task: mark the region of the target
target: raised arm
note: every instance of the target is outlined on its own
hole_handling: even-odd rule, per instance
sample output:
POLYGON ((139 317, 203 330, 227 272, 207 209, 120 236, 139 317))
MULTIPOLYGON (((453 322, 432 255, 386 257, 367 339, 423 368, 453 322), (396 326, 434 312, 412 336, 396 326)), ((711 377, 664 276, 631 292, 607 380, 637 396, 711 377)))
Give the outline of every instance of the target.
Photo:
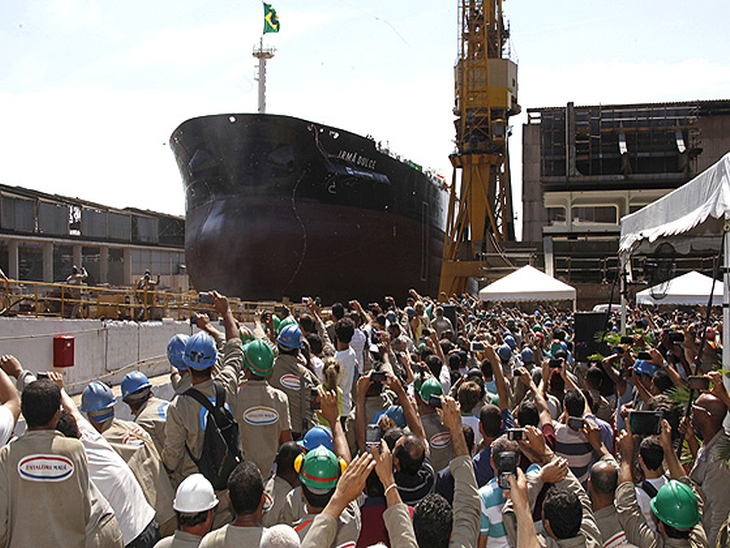
POLYGON ((23 371, 21 365, 14 356, 9 355, 0 356, 0 403, 9 409, 16 424, 21 411, 20 398, 15 386, 6 372, 6 368, 18 369, 18 374, 23 371))
POLYGON ((491 344, 484 343, 484 356, 490 361, 498 394, 499 403, 497 404, 501 411, 510 408, 510 402, 509 393, 502 369, 501 361, 494 348, 491 344))
POLYGON ((352 459, 347 441, 339 417, 339 412, 336 389, 334 390, 325 391, 322 387, 318 388, 321 404, 321 411, 323 416, 329 423, 332 430, 333 438, 334 454, 342 458, 349 464, 352 459))
POLYGON ((239 333, 238 328, 230 308, 228 298, 215 291, 210 292, 213 297, 215 310, 223 317, 226 339, 227 341, 239 337, 239 333))
POLYGON ((403 410, 404 416, 406 423, 412 434, 416 436, 422 443, 427 453, 429 452, 429 445, 418 413, 413 403, 408 396, 400 382, 392 373, 386 371, 386 382, 396 395, 403 410))

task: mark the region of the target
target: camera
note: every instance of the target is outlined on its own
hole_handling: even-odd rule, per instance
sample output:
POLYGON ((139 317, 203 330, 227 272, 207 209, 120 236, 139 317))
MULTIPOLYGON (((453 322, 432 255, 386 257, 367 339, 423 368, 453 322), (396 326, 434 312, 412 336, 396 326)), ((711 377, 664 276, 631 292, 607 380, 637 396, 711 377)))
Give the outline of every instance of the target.
POLYGON ((661 433, 661 421, 663 417, 663 413, 660 411, 631 411, 629 414, 629 423, 633 434, 644 435, 655 435, 661 433))
POLYGON ((690 390, 709 390, 710 384, 710 379, 706 377, 702 376, 688 376, 688 386, 690 390))
POLYGON ((214 301, 213 298, 212 294, 205 292, 200 292, 198 296, 199 303, 202 304, 210 304, 212 305, 214 301))
POLYGON ((498 466, 500 470, 498 478, 498 486, 502 489, 510 489, 509 477, 510 475, 515 476, 516 474, 518 461, 516 453, 510 451, 506 451, 498 454, 498 458, 499 462, 498 466))
POLYGON ((381 370, 373 370, 370 376, 371 383, 372 382, 385 382, 386 378, 386 372, 381 370))
POLYGON ((435 408, 442 408, 442 402, 440 397, 438 396, 431 396, 429 400, 429 406, 435 408))
POLYGON ((471 344, 471 351, 474 352, 479 352, 484 351, 484 344, 480 341, 472 341, 471 344))
POLYGON ((310 391, 311 409, 316 410, 321 409, 321 403, 320 396, 318 388, 313 387, 310 391))
POLYGON ((652 357, 650 353, 646 351, 641 351, 637 353, 637 359, 641 360, 650 361, 652 360, 652 357))
POLYGON ((513 428, 507 430, 507 436, 508 440, 513 441, 524 441, 526 438, 525 429, 521 428, 513 428))
POLYGON ((669 340, 674 343, 679 343, 683 342, 685 337, 683 333, 675 332, 670 332, 669 335, 669 340))
POLYGON ((620 344, 623 345, 632 345, 634 344, 634 340, 632 337, 626 336, 622 336, 620 340, 620 344))
POLYGON ((378 425, 374 424, 368 424, 366 427, 366 446, 380 445, 381 435, 381 429, 378 425))
POLYGON ((562 363, 560 359, 556 359, 554 358, 550 360, 549 367, 555 369, 560 368, 562 365, 562 363))

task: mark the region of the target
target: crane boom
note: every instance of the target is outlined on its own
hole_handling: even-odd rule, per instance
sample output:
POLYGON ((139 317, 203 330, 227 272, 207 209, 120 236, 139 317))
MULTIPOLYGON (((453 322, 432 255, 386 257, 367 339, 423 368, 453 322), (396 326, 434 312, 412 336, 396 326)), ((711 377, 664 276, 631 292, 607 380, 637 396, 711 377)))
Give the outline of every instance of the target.
POLYGON ((495 243, 515 240, 507 141, 509 116, 519 113, 520 108, 517 102, 517 64, 504 55, 510 31, 505 27, 502 9, 503 0, 459 0, 459 18, 460 36, 459 55, 455 68, 455 102, 456 152, 449 157, 454 170, 453 181, 457 182, 457 172, 461 172, 460 184, 451 186, 441 277, 440 292, 448 294, 465 292, 470 277, 486 277, 484 256, 487 250, 487 241, 495 243))

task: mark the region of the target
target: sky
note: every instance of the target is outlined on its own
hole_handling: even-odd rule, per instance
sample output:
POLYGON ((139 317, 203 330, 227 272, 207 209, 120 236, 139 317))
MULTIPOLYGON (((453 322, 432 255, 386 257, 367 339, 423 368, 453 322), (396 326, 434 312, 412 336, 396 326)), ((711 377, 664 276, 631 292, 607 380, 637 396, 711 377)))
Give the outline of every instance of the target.
MULTIPOLYGON (((263 6, 256 0, 2 0, 0 12, 0 183, 81 198, 116 207, 132 207, 182 215, 185 207, 181 181, 168 141, 173 130, 186 119, 207 114, 256 112, 258 95, 252 50, 263 30, 263 6)), ((281 23, 281 32, 265 35, 265 44, 278 50, 267 72, 267 112, 300 117, 376 138, 401 155, 452 178, 448 155, 454 150, 453 70, 458 48, 457 0, 271 0, 281 23)), ((730 98, 730 36, 718 22, 730 18, 730 3, 714 1, 636 0, 507 0, 503 6, 511 28, 512 50, 519 60, 519 101, 524 113, 511 119, 513 135, 510 145, 514 201, 520 227, 521 129, 528 108, 552 106, 674 101, 730 98)))

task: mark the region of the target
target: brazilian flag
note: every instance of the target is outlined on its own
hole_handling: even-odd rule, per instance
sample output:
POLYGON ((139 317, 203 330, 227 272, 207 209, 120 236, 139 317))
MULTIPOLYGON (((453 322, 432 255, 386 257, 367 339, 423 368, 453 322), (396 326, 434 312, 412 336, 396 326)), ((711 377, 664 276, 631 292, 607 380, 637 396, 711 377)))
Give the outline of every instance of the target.
POLYGON ((265 16, 264 17, 265 20, 263 33, 278 33, 280 28, 280 24, 275 10, 270 4, 264 3, 265 16))

